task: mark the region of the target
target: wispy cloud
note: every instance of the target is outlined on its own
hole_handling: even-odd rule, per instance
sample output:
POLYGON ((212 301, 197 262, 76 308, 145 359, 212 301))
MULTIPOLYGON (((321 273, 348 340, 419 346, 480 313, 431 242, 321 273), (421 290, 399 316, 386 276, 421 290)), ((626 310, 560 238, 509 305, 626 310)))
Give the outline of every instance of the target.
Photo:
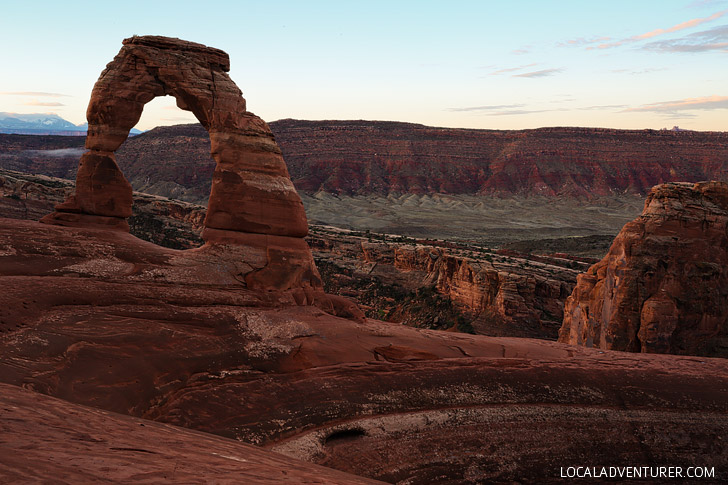
POLYGON ((526 54, 530 52, 530 49, 516 49, 511 51, 511 53, 515 55, 521 55, 526 54))
POLYGON ((56 107, 65 106, 65 104, 58 102, 42 102, 37 100, 34 100, 23 103, 23 105, 31 106, 35 106, 56 107))
POLYGON ((514 104, 510 105, 500 105, 478 106, 455 108, 449 108, 448 111, 463 112, 478 112, 487 116, 511 116, 526 115, 535 113, 539 113, 559 111, 567 111, 569 110, 564 108, 548 109, 532 109, 523 104, 514 104))
POLYGON ((685 111, 700 110, 728 109, 728 96, 720 96, 715 95, 706 97, 691 98, 647 104, 638 107, 628 108, 621 112, 650 112, 663 113, 671 115, 675 115, 679 112, 685 111))
POLYGON ((646 44, 643 48, 647 49, 668 52, 701 52, 715 50, 728 52, 728 25, 721 25, 705 31, 697 32, 681 38, 661 41, 657 41, 646 44))
POLYGON ((592 106, 589 106, 577 108, 575 109, 582 110, 600 110, 615 109, 619 109, 627 107, 627 105, 596 105, 592 106))
POLYGON ((69 95, 58 93, 44 92, 25 91, 21 92, 0 92, 0 95, 19 96, 24 96, 45 97, 68 97, 69 95))
POLYGON ((609 72, 616 73, 624 73, 632 75, 637 75, 646 74, 654 72, 664 71, 668 69, 665 67, 650 67, 652 68, 647 68, 635 70, 627 69, 613 69, 609 72))
POLYGON ((581 37, 563 42, 557 44, 558 47, 581 47, 586 46, 597 43, 603 43, 612 39, 609 37, 602 36, 600 37, 593 37, 589 38, 581 37))
POLYGON ((482 111, 493 111, 505 109, 511 109, 524 107, 526 105, 520 104, 512 104, 508 105, 493 105, 477 106, 454 108, 449 108, 448 111, 457 112, 482 111))
POLYGON ((698 25, 715 20, 723 16, 728 10, 721 10, 707 17, 692 19, 675 25, 665 29, 660 28, 641 34, 632 36, 618 41, 601 43, 596 46, 587 47, 587 49, 607 49, 621 46, 625 44, 636 42, 644 40, 698 26, 698 25))
POLYGON ((494 112, 489 114, 489 116, 506 116, 523 115, 553 111, 558 111, 556 110, 522 110, 507 110, 494 112))
POLYGON ((549 68, 551 69, 546 69, 535 71, 512 75, 512 77, 537 78, 549 76, 562 72, 564 70, 561 68, 549 68))
POLYGON ((501 69, 491 72, 490 75, 498 75, 521 70, 525 69, 529 67, 532 67, 536 65, 536 63, 531 63, 529 64, 523 65, 515 67, 501 69))

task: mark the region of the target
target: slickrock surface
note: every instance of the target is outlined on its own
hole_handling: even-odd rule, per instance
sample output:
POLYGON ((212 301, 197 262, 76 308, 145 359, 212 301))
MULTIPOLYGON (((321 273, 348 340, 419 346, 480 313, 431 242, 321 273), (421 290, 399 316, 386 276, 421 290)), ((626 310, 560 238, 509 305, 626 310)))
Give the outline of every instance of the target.
POLYGON ((686 354, 728 357, 728 185, 717 181, 693 184, 681 183, 664 184, 653 188, 646 201, 642 215, 624 227, 613 243, 608 254, 585 274, 579 276, 577 286, 567 301, 563 325, 560 331, 560 341, 591 347, 637 352, 686 354))
MULTIPOLYGON (((400 483, 477 483, 497 481, 558 482, 559 467, 572 465, 703 464, 715 466, 719 474, 728 466, 728 446, 723 438, 728 432, 728 365, 721 359, 618 353, 527 339, 499 338, 417 329, 371 320, 361 323, 332 316, 314 307, 291 305, 289 301, 307 294, 252 290, 237 280, 240 246, 217 247, 218 252, 180 251, 158 247, 115 230, 55 226, 0 218, 0 380, 84 405, 231 437, 364 476, 400 483)), ((11 458, 0 453, 0 464, 11 458)), ((120 445, 150 450, 147 446, 120 445)))
POLYGON ((6 384, 0 384, 0 480, 4 483, 44 483, 67 484, 92 483, 175 483, 275 484, 282 483, 305 484, 351 484, 380 483, 331 469, 302 462, 235 441, 208 434, 77 405, 6 384))

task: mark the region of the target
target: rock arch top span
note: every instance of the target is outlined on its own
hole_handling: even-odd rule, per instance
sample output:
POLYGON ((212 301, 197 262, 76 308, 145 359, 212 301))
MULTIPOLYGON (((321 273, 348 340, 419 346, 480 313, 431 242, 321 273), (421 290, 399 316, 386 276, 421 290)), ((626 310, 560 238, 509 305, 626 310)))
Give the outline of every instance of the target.
POLYGON ((93 89, 87 112, 88 128, 86 147, 89 151, 81 157, 74 195, 57 207, 55 213, 45 218, 44 222, 60 224, 75 224, 79 222, 112 226, 129 230, 125 219, 131 215, 132 189, 116 164, 114 154, 140 119, 144 105, 156 97, 172 95, 180 109, 191 111, 210 134, 212 156, 216 162, 203 237, 207 241, 215 238, 215 230, 301 238, 307 234, 307 222, 302 202, 291 181, 281 153, 267 124, 246 109, 246 103, 241 91, 228 75, 230 64, 228 55, 223 51, 183 40, 157 36, 136 36, 124 40, 120 52, 101 74, 93 89))

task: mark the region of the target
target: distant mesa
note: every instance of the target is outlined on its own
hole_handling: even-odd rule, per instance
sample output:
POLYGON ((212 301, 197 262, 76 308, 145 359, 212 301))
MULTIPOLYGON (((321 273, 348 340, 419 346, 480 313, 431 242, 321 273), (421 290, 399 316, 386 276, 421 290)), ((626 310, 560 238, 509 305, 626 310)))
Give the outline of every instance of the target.
MULTIPOLYGON (((667 182, 713 180, 728 181, 728 133, 662 130, 627 130, 565 127, 528 130, 480 130, 430 127, 411 123, 371 121, 311 121, 286 119, 271 122, 269 126, 281 151, 294 185, 300 193, 327 193, 353 196, 418 194, 440 194, 508 197, 514 195, 590 199, 626 194, 645 196, 653 186, 667 182)), ((213 173, 217 164, 210 155, 210 136, 203 126, 197 124, 158 127, 128 140, 115 153, 118 164, 134 189, 202 204, 208 201, 213 173)), ((22 164, 34 163, 34 171, 61 177, 67 173, 57 163, 16 158, 3 160, 4 167, 23 171, 22 164)))
POLYGON ((720 182, 692 183, 673 183, 656 186, 648 195, 642 215, 625 226, 614 241, 607 255, 578 278, 577 286, 566 302, 559 341, 602 349, 638 352, 701 355, 728 358, 728 184, 720 182))
MULTIPOLYGON (((625 193, 646 195, 654 185, 675 181, 728 180, 728 133, 580 128, 546 128, 520 131, 476 130, 431 127, 408 123, 372 121, 309 121, 288 119, 271 122, 270 127, 282 152, 295 187, 302 193, 323 192, 349 196, 415 194, 464 194, 506 197, 514 195, 577 198, 593 198, 625 193)), ((158 195, 171 196, 202 204, 209 191, 209 177, 190 177, 202 170, 212 172, 215 162, 198 156, 210 150, 207 135, 202 127, 189 125, 155 128, 125 143, 117 154, 119 163, 136 190, 148 190, 149 174, 175 188, 174 194, 155 191, 158 195)))

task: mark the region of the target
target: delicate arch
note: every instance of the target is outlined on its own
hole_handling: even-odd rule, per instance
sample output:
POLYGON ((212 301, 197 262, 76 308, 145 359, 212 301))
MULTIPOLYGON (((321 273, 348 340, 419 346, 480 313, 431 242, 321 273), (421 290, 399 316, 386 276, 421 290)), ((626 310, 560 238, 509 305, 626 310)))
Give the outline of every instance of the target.
POLYGON ((223 51, 183 40, 156 36, 137 36, 124 40, 120 52, 101 74, 93 89, 87 112, 89 128, 85 146, 89 151, 82 156, 79 165, 75 194, 57 207, 55 213, 45 218, 44 223, 73 224, 81 220, 128 229, 125 219, 131 215, 132 193, 130 185, 117 166, 114 154, 140 119, 145 104, 158 96, 172 95, 181 109, 191 111, 210 134, 212 156, 216 162, 203 237, 207 240, 217 230, 299 238, 307 235, 307 223, 303 205, 291 181, 280 151, 267 124, 247 110, 242 93, 229 76, 229 56, 223 51))

